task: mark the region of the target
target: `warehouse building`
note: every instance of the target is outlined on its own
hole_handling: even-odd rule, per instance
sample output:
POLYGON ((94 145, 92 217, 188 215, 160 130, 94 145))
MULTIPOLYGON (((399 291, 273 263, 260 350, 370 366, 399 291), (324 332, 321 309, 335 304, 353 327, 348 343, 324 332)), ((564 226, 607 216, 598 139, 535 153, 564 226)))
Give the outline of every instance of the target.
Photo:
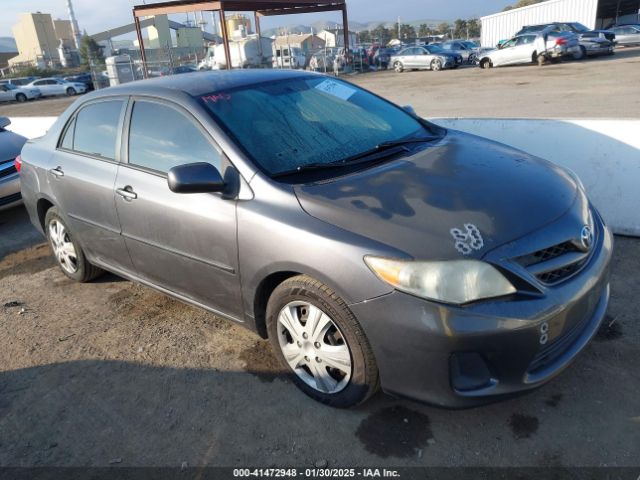
POLYGON ((579 22, 592 29, 599 28, 606 28, 613 23, 630 23, 639 22, 640 0, 549 0, 544 2, 487 16, 481 18, 482 31, 481 36, 481 43, 483 47, 493 47, 503 40, 510 38, 524 26, 556 22, 579 22))

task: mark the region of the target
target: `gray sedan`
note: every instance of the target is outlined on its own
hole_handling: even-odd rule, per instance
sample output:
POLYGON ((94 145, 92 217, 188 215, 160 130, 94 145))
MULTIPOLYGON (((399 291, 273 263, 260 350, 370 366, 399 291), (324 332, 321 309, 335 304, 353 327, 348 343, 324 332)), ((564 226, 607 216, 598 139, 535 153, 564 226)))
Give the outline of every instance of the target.
POLYGON ((579 180, 570 172, 506 146, 432 124, 391 103, 350 83, 313 73, 285 70, 237 70, 172 76, 102 89, 76 101, 42 138, 26 143, 22 155, 22 191, 32 223, 46 235, 62 272, 74 281, 90 281, 106 269, 253 329, 270 340, 277 357, 298 387, 315 400, 337 407, 353 406, 368 399, 377 389, 439 405, 470 406, 543 385, 567 367, 594 335, 604 318, 609 298, 609 265, 613 247, 611 233, 589 201, 579 180))
POLYGON ((396 72, 400 73, 406 70, 415 70, 422 69, 438 71, 451 68, 457 68, 462 64, 463 60, 460 54, 447 52, 440 47, 433 45, 427 46, 417 46, 407 48, 392 56, 390 62, 396 72))
POLYGON ((20 159, 16 160, 26 140, 26 138, 5 129, 12 122, 6 117, 0 117, 0 210, 7 209, 20 204, 22 201, 20 190, 20 179, 17 169, 20 165, 20 159))

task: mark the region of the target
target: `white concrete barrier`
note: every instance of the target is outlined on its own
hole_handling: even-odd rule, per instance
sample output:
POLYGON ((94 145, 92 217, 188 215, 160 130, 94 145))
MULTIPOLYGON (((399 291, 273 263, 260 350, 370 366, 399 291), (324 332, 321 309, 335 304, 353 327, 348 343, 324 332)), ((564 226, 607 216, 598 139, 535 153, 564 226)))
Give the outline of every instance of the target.
POLYGON ((10 117, 11 125, 9 125, 7 129, 30 139, 39 137, 45 134, 58 117, 10 117))
MULTIPOLYGON (((591 199, 615 233, 640 236, 640 120, 563 120, 442 118, 431 120, 443 126, 474 134, 504 143, 571 169, 581 178, 591 199)), ((10 129, 29 138, 41 137, 53 123, 56 117, 13 117, 10 129)))
POLYGON ((573 170, 583 182, 590 198, 614 232, 620 234, 640 236, 640 120, 564 120, 447 118, 443 119, 431 119, 435 124, 485 137, 506 144, 573 170))

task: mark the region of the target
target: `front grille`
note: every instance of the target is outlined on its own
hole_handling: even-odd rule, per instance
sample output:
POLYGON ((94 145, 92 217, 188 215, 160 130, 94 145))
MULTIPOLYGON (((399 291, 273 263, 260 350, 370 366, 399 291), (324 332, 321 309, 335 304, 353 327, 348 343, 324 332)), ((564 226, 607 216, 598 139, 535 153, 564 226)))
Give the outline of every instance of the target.
POLYGON ((563 333, 551 343, 544 346, 536 355, 533 359, 529 367, 528 372, 533 373, 546 367, 556 361, 562 354, 568 350, 581 334, 589 323, 589 317, 585 316, 579 322, 563 333))
POLYGON ((3 198, 0 198, 0 206, 6 205, 17 201, 21 199, 22 197, 20 192, 13 194, 3 198))
POLYGON ((548 261, 555 258, 570 252, 578 252, 579 250, 572 242, 568 241, 563 243, 546 248, 525 256, 519 257, 518 263, 526 267, 548 261))
POLYGON ((559 283, 577 273, 584 265, 588 258, 588 254, 579 248, 571 241, 567 241, 517 258, 516 262, 528 270, 540 281, 545 284, 551 285, 559 283))
POLYGON ((2 178, 8 176, 17 172, 15 165, 12 165, 8 168, 0 170, 0 178, 2 178))

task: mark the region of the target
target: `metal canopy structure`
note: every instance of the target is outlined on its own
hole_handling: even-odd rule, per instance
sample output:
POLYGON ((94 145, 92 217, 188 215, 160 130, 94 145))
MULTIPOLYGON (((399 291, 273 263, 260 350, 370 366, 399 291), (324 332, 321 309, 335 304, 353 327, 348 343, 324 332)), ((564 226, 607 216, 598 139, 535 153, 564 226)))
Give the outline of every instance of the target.
POLYGON ((168 14, 188 13, 200 11, 218 11, 220 18, 220 31, 223 40, 226 59, 227 69, 231 69, 231 59, 229 43, 229 34, 226 23, 225 12, 253 12, 256 29, 256 32, 260 38, 260 17, 267 16, 284 15, 333 11, 341 11, 343 19, 344 44, 347 49, 349 45, 349 33, 346 0, 220 0, 216 1, 198 0, 175 0, 134 6, 133 13, 137 36, 140 48, 145 78, 149 75, 146 68, 146 56, 144 44, 142 37, 140 17, 168 14))

